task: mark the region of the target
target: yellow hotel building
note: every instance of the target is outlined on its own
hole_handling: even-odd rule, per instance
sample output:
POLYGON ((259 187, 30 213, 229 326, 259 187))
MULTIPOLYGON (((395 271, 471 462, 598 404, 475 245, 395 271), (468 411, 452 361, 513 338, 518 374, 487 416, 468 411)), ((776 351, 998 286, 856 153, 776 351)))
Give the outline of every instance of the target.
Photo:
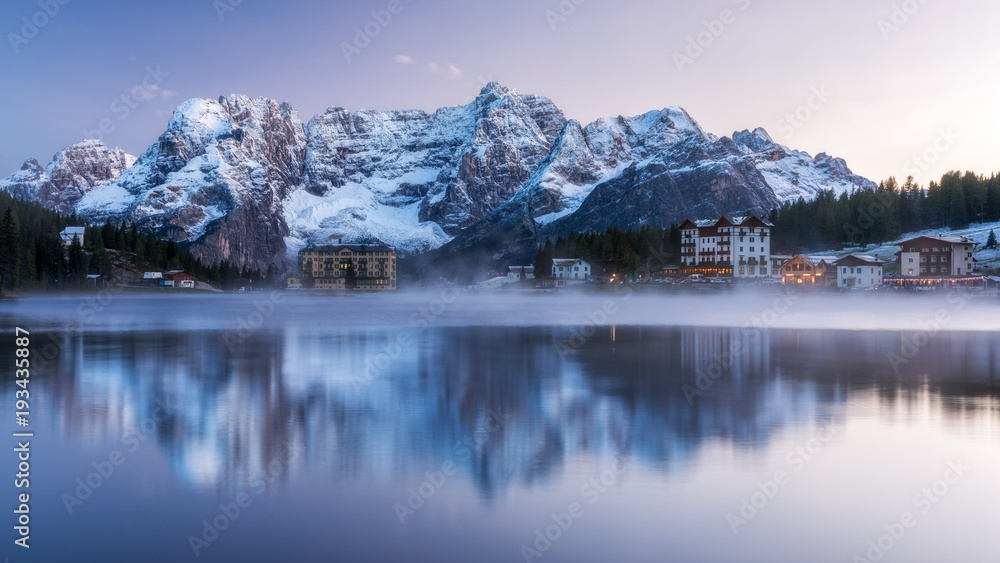
POLYGON ((347 290, 348 265, 352 263, 356 276, 356 291, 379 291, 396 290, 396 252, 394 248, 381 245, 339 244, 331 246, 309 246, 299 251, 299 258, 303 274, 312 276, 312 288, 319 290, 347 290))

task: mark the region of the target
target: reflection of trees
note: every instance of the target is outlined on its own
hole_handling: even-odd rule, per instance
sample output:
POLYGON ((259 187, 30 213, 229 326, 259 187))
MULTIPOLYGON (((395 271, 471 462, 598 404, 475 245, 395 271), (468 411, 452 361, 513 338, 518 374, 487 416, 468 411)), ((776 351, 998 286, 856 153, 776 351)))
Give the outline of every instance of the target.
POLYGON ((569 329, 469 328, 437 329, 422 334, 368 384, 356 388, 357 376, 400 332, 392 329, 260 331, 236 350, 228 350, 219 332, 95 333, 71 337, 59 359, 37 376, 48 411, 62 432, 93 442, 112 442, 153 415, 159 404, 176 405, 170 416, 155 424, 155 440, 184 478, 205 486, 240 486, 278 457, 289 441, 304 449, 299 460, 339 480, 415 478, 452 460, 485 497, 492 497, 514 481, 530 485, 561 471, 567 460, 581 456, 610 457, 626 451, 642 463, 669 469, 688 460, 706 440, 728 440, 747 448, 764 445, 775 430, 835 417, 853 393, 875 391, 888 409, 912 404, 930 391, 944 416, 963 419, 997 407, 999 361, 992 333, 937 334, 896 372, 886 354, 902 347, 899 333, 784 331, 747 332, 739 329, 621 328, 599 330, 580 348, 561 357, 558 346, 570 337, 569 329), (683 389, 718 367, 720 376, 690 403, 683 389), (493 432, 482 432, 491 413, 510 416, 493 432), (728 358, 723 354, 738 343, 742 351, 728 358))

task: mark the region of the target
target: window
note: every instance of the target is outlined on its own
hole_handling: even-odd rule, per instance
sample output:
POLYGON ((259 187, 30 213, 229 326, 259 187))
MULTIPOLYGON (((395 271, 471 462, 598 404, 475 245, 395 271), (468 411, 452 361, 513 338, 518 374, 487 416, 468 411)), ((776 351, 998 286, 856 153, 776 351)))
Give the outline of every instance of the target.
POLYGON ((946 256, 942 256, 940 261, 943 263, 949 262, 948 261, 948 257, 946 256))
POLYGON ((913 263, 913 258, 909 258, 908 261, 908 263, 913 263))
POLYGON ((937 268, 936 266, 932 266, 931 269, 931 273, 937 273, 937 268))
POLYGON ((925 256, 921 256, 920 258, 920 262, 922 263, 926 263, 927 261, 927 257, 925 256))
POLYGON ((934 263, 938 262, 938 257, 936 256, 931 256, 930 258, 930 262, 934 263))

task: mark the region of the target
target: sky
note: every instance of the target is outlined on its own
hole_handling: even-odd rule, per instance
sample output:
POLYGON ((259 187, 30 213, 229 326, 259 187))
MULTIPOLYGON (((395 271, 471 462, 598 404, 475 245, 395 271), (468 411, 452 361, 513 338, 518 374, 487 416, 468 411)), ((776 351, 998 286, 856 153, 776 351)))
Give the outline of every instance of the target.
POLYGON ((672 1, 668 0, 344 0, 182 0, 126 3, 104 0, 5 0, 0 7, 0 112, 0 177, 14 171, 30 156, 46 164, 59 149, 86 138, 98 138, 138 155, 157 140, 176 106, 185 99, 238 93, 290 102, 304 121, 334 105, 351 109, 435 109, 469 102, 489 80, 552 99, 568 117, 586 123, 601 117, 638 114, 670 106, 684 107, 705 130, 720 136, 763 126, 776 141, 795 149, 841 157, 857 173, 874 180, 912 175, 923 185, 951 169, 990 174, 999 170, 1000 64, 999 3, 982 0, 848 0, 837 1, 767 0, 672 1))

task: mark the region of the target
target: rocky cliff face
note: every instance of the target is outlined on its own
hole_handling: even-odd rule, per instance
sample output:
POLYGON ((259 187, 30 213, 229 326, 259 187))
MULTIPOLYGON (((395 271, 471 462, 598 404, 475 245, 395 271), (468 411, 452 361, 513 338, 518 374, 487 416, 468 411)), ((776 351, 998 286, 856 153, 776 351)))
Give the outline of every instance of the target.
POLYGON ((0 184, 1 189, 65 212, 72 210, 93 221, 126 219, 190 247, 205 261, 226 260, 259 268, 285 265, 303 244, 333 241, 382 241, 412 255, 445 246, 454 251, 486 244, 498 255, 532 246, 541 237, 612 226, 665 225, 687 219, 751 210, 766 212, 785 200, 813 196, 821 189, 845 190, 875 185, 851 173, 843 161, 823 154, 814 157, 774 143, 762 128, 719 138, 704 131, 682 108, 669 108, 637 116, 602 119, 586 126, 569 119, 549 100, 491 83, 469 104, 435 111, 356 111, 332 108, 303 125, 292 107, 266 99, 231 96, 214 100, 191 99, 178 107, 161 137, 137 160, 92 140, 65 149, 44 169, 33 159, 0 184))
POLYGON ((70 213, 78 201, 87 193, 116 179, 135 162, 136 158, 119 148, 111 150, 99 140, 88 140, 70 146, 56 154, 44 169, 35 158, 29 159, 22 165, 21 169, 0 182, 0 189, 6 190, 16 197, 37 202, 51 209, 64 213, 70 213))
POLYGON ((77 213, 93 221, 126 219, 175 241, 190 244, 194 253, 208 263, 224 260, 260 269, 283 260, 288 229, 282 218, 282 203, 302 182, 306 153, 305 132, 297 114, 289 105, 262 98, 253 99, 243 96, 231 96, 215 100, 189 100, 175 110, 167 129, 133 166, 112 183, 84 195, 75 205, 77 213))

